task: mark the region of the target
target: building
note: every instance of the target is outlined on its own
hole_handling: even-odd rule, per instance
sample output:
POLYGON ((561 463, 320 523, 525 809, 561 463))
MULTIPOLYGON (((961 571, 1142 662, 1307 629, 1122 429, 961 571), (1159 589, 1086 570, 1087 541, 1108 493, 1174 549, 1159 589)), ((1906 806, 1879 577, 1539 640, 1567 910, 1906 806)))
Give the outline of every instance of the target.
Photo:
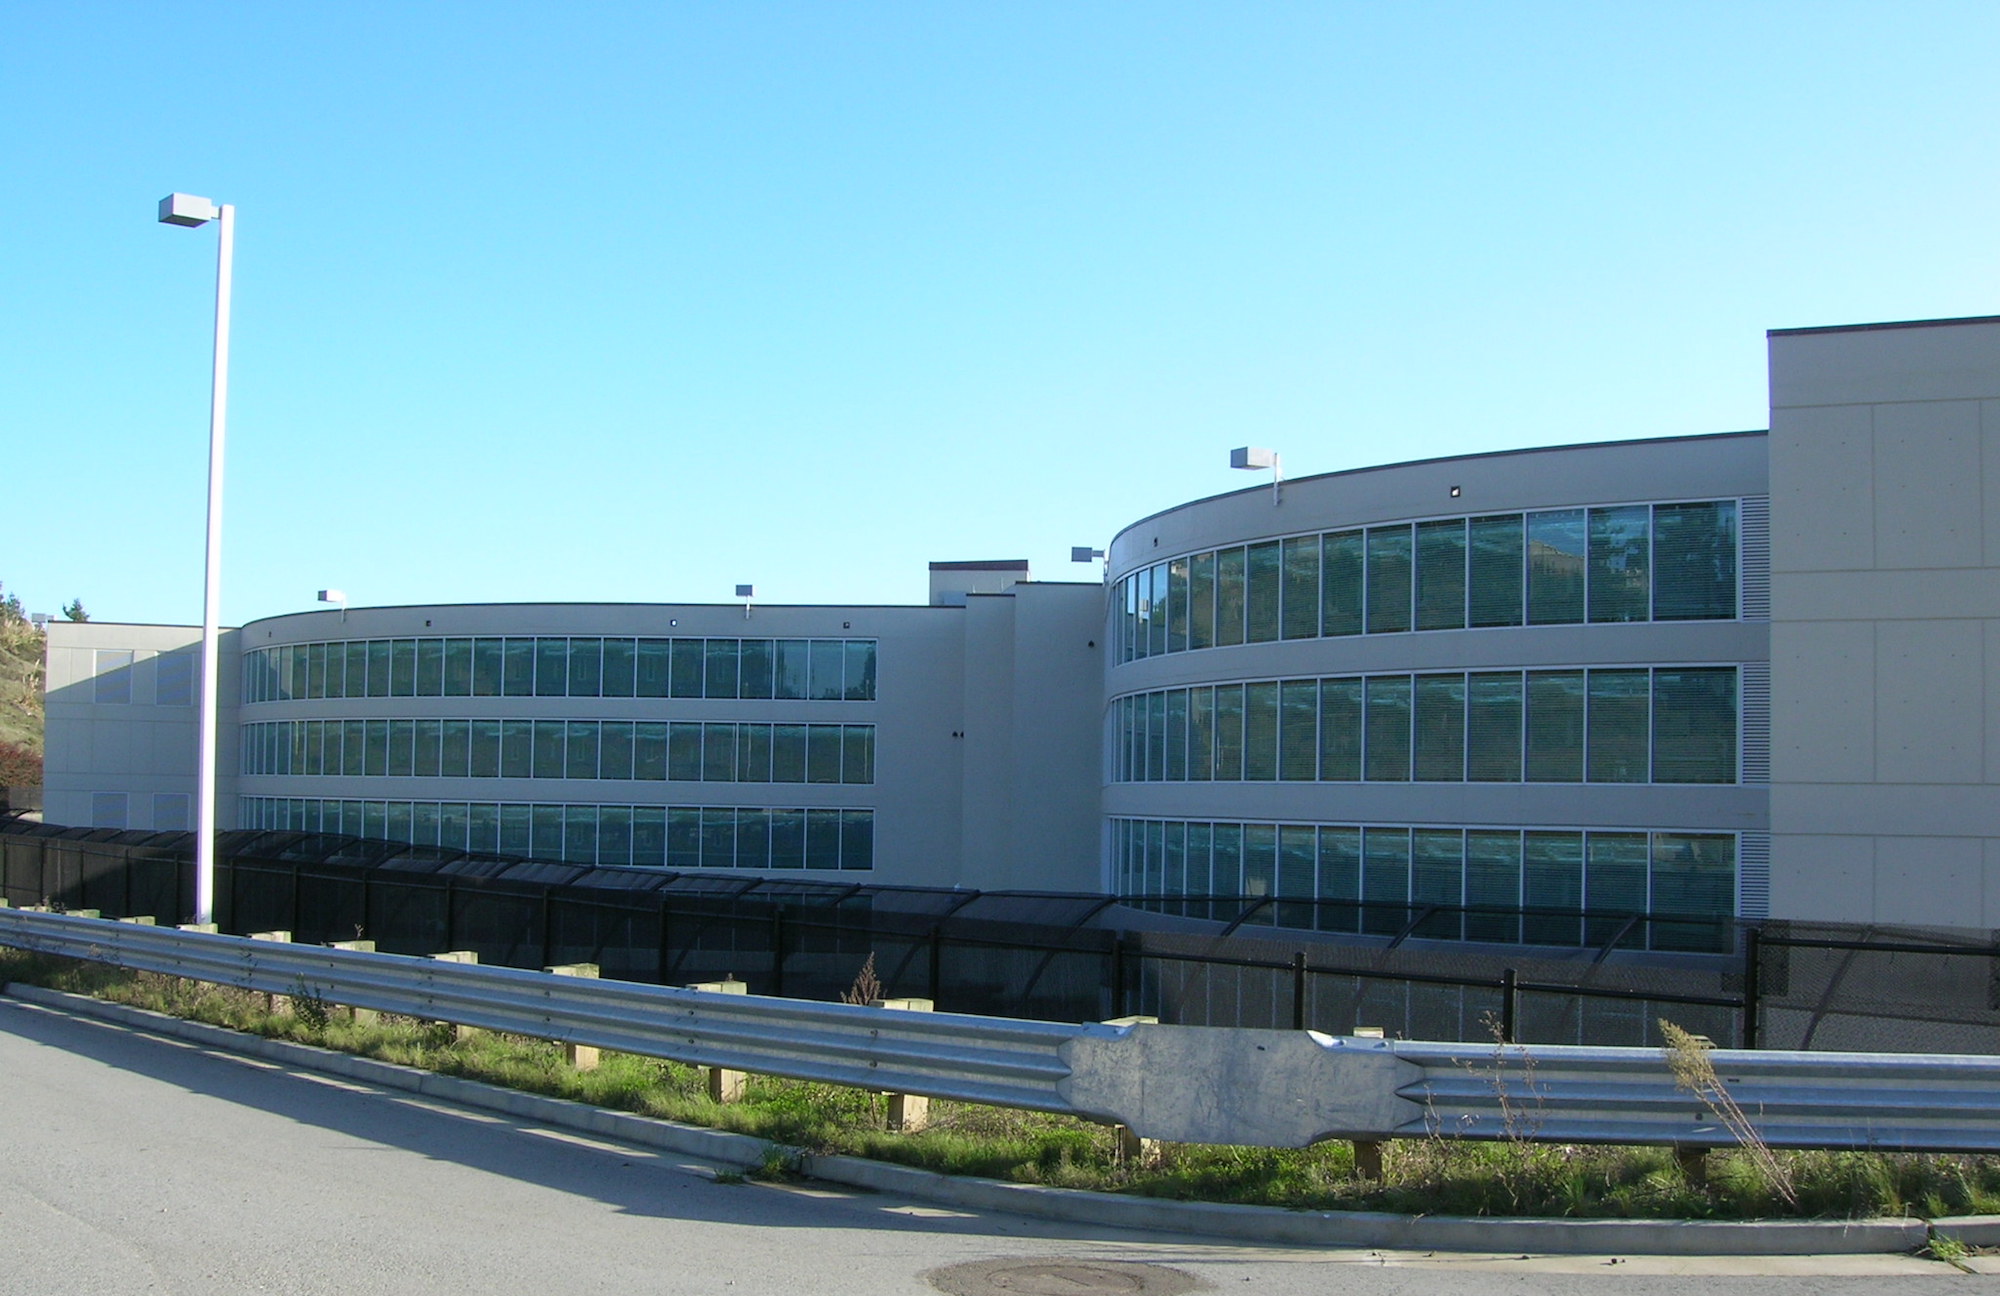
MULTIPOLYGON (((1420 934, 1449 939, 1595 945, 1628 913, 2000 926, 2000 632, 2000 318, 1772 332, 1770 431, 1522 450, 1331 473, 1182 504, 1130 525, 1111 542, 1103 584, 1035 583, 1021 563, 933 564, 929 607, 474 605, 318 611, 251 622, 224 641, 225 823, 346 832, 468 849, 686 869, 728 869, 986 889, 1101 890, 1162 903, 1204 894, 1267 894, 1353 903, 1351 930, 1374 931, 1398 905, 1440 905, 1420 934)), ((54 822, 181 828, 193 787, 192 630, 88 624, 49 627, 47 817, 54 822)))

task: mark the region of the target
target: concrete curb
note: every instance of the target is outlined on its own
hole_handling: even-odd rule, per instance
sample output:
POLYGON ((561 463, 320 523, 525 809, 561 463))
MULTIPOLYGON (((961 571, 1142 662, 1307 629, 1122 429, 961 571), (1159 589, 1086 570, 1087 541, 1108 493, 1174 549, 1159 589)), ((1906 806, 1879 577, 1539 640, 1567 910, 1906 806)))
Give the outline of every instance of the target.
MULTIPOLYGON (((815 1179, 950 1205, 1062 1221, 1285 1245, 1484 1252, 1739 1256, 1818 1255, 1911 1252, 1925 1245, 1932 1230, 1972 1245, 2000 1245, 2000 1216, 1917 1219, 1739 1222, 1417 1216, 1370 1212, 1320 1212, 1120 1195, 963 1177, 848 1156, 806 1155, 797 1161, 801 1172, 815 1179)), ((703 1129, 519 1091, 287 1041, 278 1041, 105 1001, 22 984, 0 987, 6 996, 219 1049, 427 1096, 448 1102, 744 1168, 756 1167, 790 1150, 753 1136, 703 1129)))

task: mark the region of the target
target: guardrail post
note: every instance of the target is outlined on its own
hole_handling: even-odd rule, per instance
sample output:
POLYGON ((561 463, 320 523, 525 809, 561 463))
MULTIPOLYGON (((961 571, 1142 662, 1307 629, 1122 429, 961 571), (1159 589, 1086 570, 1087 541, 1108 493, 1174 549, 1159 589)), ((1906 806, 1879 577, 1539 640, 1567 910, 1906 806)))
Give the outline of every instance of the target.
MULTIPOLYGON (((263 997, 265 1011, 270 1014, 291 1013, 293 1006, 292 996, 271 992, 264 992, 263 997)), ((250 933, 248 938, 254 941, 285 943, 292 943, 292 932, 287 930, 274 930, 264 932, 250 933)))
POLYGON ((219 924, 212 922, 207 923, 200 923, 178 924, 177 930, 187 932, 218 934, 220 930, 219 924))
MULTIPOLYGON (((741 1071, 715 1066, 702 1066, 709 1098, 715 1103, 727 1103, 741 1101, 745 1095, 747 1087, 747 1075, 741 1071)), ((693 990, 725 994, 747 994, 747 984, 731 975, 720 981, 693 983, 686 988, 693 990)))
POLYGON ((1681 1172, 1691 1185, 1700 1186, 1706 1184, 1708 1179, 1708 1149, 1700 1146, 1676 1145, 1673 1149, 1676 1162, 1681 1172))
MULTIPOLYGON (((477 964, 479 960, 477 951, 455 950, 435 954, 428 956, 435 961, 468 964, 477 964)), ((459 1023, 451 1023, 454 1042, 461 1042, 469 1038, 475 1029, 459 1023)))
MULTIPOLYGON (((1358 1178, 1379 1182, 1382 1178, 1382 1158, 1384 1143, 1379 1140, 1351 1140, 1355 1172, 1358 1178)), ((1351 1038, 1385 1039, 1386 1034, 1384 1027, 1356 1025, 1351 1032, 1351 1038)))
MULTIPOLYGON (((593 1070, 600 1064, 600 1050, 594 1046, 564 1043, 565 1055, 568 1065, 577 1070, 593 1070)), ((600 965, 592 962, 546 966, 543 971, 551 975, 595 979, 600 977, 600 965)))
MULTIPOLYGON (((1161 1148, 1157 1140, 1139 1137, 1127 1124, 1113 1124, 1113 1130, 1116 1141, 1116 1156, 1120 1163, 1143 1166, 1157 1165, 1161 1158, 1161 1148)), ((1131 1015, 1109 1019, 1102 1023, 1107 1026, 1124 1027, 1148 1024, 1159 1025, 1159 1017, 1152 1015, 1131 1015)))
MULTIPOLYGON (((888 1100, 886 1125, 890 1132, 918 1133, 926 1128, 929 1122, 929 1097, 891 1092, 884 1095, 888 1100)), ((911 997, 871 1000, 869 1006, 889 1010, 928 1012, 934 1011, 934 1002, 931 998, 911 997)))
MULTIPOLYGON (((355 939, 355 940, 327 942, 328 948, 368 953, 376 953, 376 942, 371 939, 355 939)), ((358 1025, 373 1025, 379 1021, 379 1015, 375 1010, 348 1006, 352 1021, 358 1025)))
POLYGON ((1110 972, 1112 1017, 1116 1019, 1123 1019, 1127 1005, 1126 986, 1126 933, 1120 932, 1115 936, 1111 954, 1111 968, 1110 972))
POLYGON ((1292 954, 1292 1028, 1297 1031, 1307 1030, 1307 1015, 1308 964, 1305 952, 1299 951, 1292 954))
POLYGON ((1516 1043, 1519 992, 1517 969, 1510 967, 1503 970, 1501 977, 1501 994, 1500 1043, 1516 1043))
POLYGON ((119 917, 116 921, 133 925, 157 926, 155 916, 147 915, 142 916, 131 916, 119 917))
POLYGON ((1761 929, 1752 927, 1746 930, 1744 940, 1743 983, 1743 1004, 1741 1024, 1742 1048, 1755 1050, 1759 1047, 1761 995, 1761 929))

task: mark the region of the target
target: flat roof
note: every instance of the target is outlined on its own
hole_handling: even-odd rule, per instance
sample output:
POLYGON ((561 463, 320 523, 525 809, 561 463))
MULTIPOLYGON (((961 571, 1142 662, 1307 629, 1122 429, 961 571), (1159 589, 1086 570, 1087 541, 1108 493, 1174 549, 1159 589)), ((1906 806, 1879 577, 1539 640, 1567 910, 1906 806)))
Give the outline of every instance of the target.
POLYGON ((1983 316, 1905 321, 1896 321, 1833 326, 1820 326, 1767 330, 1767 336, 1793 336, 1835 333, 1971 325, 2000 324, 2000 316, 1983 316))

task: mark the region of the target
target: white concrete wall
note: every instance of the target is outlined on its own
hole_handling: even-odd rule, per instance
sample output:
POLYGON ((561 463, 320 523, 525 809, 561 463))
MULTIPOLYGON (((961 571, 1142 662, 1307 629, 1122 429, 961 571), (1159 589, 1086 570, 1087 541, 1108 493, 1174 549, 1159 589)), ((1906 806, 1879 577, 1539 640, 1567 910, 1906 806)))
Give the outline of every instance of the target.
POLYGON ((1772 911, 1777 917, 2000 927, 2000 319, 1773 333, 1770 339, 1772 522, 1772 911))

